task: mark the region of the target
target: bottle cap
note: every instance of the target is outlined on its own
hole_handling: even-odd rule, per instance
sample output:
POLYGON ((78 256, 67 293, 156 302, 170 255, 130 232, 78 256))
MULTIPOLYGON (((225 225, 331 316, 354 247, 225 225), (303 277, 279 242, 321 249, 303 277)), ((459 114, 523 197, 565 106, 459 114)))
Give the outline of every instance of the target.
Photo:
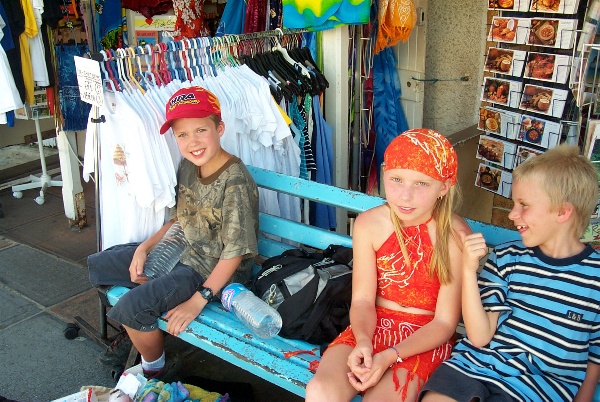
POLYGON ((221 301, 223 305, 228 311, 232 312, 232 300, 235 295, 248 290, 246 287, 241 284, 237 283, 232 283, 224 288, 222 292, 221 301))

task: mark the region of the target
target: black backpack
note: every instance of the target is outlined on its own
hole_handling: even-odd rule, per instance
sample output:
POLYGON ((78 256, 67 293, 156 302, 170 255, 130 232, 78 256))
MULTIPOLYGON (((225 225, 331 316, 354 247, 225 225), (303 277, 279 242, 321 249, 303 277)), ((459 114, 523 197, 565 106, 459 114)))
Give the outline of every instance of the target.
POLYGON ((352 289, 352 249, 344 246, 331 245, 321 253, 312 253, 302 249, 292 249, 266 260, 253 283, 252 290, 256 295, 275 308, 281 315, 283 323, 279 336, 294 339, 301 339, 314 344, 329 343, 349 325, 349 311, 352 289))

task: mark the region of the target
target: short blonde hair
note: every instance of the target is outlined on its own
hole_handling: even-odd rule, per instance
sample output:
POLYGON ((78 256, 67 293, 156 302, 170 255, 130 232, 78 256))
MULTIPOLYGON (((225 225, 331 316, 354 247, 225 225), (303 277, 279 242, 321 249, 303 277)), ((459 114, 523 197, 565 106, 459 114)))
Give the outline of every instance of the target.
POLYGON ((585 157, 580 155, 579 150, 576 146, 562 144, 526 161, 513 170, 513 178, 517 180, 530 179, 537 179, 549 198, 553 208, 558 208, 566 203, 572 204, 574 210, 573 228, 578 238, 583 235, 598 201, 598 173, 596 167, 585 157))

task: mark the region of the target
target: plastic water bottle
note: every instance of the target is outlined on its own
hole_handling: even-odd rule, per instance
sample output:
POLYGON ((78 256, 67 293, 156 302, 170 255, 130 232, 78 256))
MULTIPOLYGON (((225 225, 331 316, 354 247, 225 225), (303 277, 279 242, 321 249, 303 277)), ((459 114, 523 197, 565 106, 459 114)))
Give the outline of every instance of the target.
POLYGON ((157 244, 148 255, 144 267, 144 275, 150 278, 156 278, 170 272, 178 262, 186 246, 189 244, 186 238, 182 228, 179 222, 175 221, 157 244))
POLYGON ((282 326, 282 320, 280 315, 277 311, 262 300, 241 284, 237 283, 232 283, 223 289, 221 299, 222 303, 228 311, 233 312, 243 324, 247 326, 254 334, 261 338, 271 338, 278 334, 282 326))

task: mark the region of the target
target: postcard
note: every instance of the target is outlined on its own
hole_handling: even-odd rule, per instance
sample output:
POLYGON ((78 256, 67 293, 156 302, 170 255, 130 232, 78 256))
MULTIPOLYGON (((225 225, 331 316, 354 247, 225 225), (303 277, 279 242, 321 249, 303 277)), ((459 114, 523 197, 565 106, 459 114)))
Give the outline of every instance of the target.
POLYGON ((559 19, 540 19, 534 18, 530 20, 529 31, 525 44, 536 46, 542 46, 565 49, 570 49, 573 47, 576 30, 576 26, 577 20, 559 19))
POLYGON ((158 37, 158 33, 157 31, 153 31, 137 30, 139 31, 135 31, 135 33, 137 41, 137 45, 140 46, 144 46, 148 44, 152 45, 156 45, 159 41, 158 37))
POLYGON ((521 83, 517 81, 506 80, 492 77, 485 77, 484 82, 482 96, 482 100, 488 102, 501 104, 509 107, 518 108, 521 89, 521 83))
POLYGON ((517 145, 507 141, 503 141, 494 137, 485 135, 481 135, 479 139, 479 143, 476 158, 484 160, 496 164, 508 169, 512 169, 514 165, 514 161, 516 154, 517 145))
POLYGON ((530 84, 526 84, 524 88, 519 107, 520 109, 532 111, 543 114, 559 118, 561 118, 566 104, 568 94, 567 90, 546 87, 530 84))
POLYGON ((587 155, 592 161, 591 157, 592 149, 595 144, 596 139, 600 138, 600 119, 588 119, 586 127, 586 132, 584 142, 584 155, 587 155))
POLYGON ((534 12, 554 13, 569 14, 576 14, 578 8, 579 0, 531 0, 531 5, 529 11, 534 12))
POLYGON ((487 132, 493 133, 494 134, 501 135, 501 129, 502 123, 501 112, 492 108, 480 107, 479 114, 480 118, 478 122, 478 128, 487 132))
MULTIPOLYGON (((591 220, 581 240, 583 242, 587 243, 594 242, 594 243, 600 240, 600 223, 596 220, 591 220)), ((591 218, 596 218, 598 215, 598 211, 595 211, 591 218)), ((597 251, 598 248, 597 244, 596 246, 592 245, 597 251)))
POLYGON ((527 44, 527 37, 529 32, 530 20, 526 18, 515 18, 494 16, 492 20, 488 37, 488 41, 518 44, 527 44))
POLYGON ((519 145, 517 149, 514 168, 515 168, 520 164, 529 159, 535 156, 542 154, 544 151, 528 147, 521 145, 519 145))
POLYGON ((488 0, 488 10, 507 11, 518 11, 525 12, 529 11, 530 0, 488 0))
POLYGON ((521 77, 526 57, 526 52, 524 51, 492 47, 488 49, 484 70, 490 72, 521 77))
POLYGON ((538 80, 554 82, 565 84, 568 78, 570 69, 571 68, 570 63, 571 57, 567 55, 551 54, 547 53, 529 52, 527 55, 524 73, 524 77, 538 80))
POLYGON ((507 198, 509 198, 511 193, 512 179, 511 173, 482 163, 480 163, 475 183, 476 186, 498 194, 507 198))
POLYGON ((560 142, 561 132, 561 128, 560 124, 529 115, 523 114, 522 116, 520 128, 517 140, 525 142, 548 149, 553 148, 560 142))

